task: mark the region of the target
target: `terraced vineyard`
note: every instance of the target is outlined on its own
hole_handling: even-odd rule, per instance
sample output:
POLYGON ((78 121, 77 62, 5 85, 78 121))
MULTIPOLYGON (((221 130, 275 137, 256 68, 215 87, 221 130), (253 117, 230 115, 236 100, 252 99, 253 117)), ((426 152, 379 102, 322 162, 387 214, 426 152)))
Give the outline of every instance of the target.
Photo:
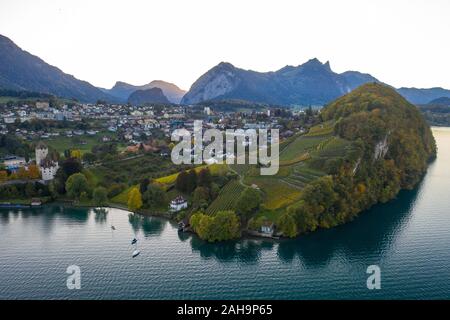
POLYGON ((236 209, 235 208, 237 200, 242 192, 244 191, 245 187, 237 180, 232 180, 225 185, 221 190, 219 194, 216 199, 212 202, 208 208, 207 207, 206 213, 212 215, 219 211, 236 209))
POLYGON ((301 165, 294 167, 292 173, 287 177, 281 180, 292 186, 296 188, 301 189, 307 184, 312 181, 326 174, 310 168, 305 165, 301 164, 301 165))

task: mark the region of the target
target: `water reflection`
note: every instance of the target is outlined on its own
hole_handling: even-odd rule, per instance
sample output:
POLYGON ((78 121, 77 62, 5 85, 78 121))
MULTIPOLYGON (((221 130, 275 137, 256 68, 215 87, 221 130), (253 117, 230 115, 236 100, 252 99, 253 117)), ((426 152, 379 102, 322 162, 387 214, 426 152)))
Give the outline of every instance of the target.
POLYGON ((191 239, 192 250, 199 253, 202 258, 214 258, 220 261, 239 261, 245 263, 255 263, 259 261, 263 250, 272 250, 275 245, 276 245, 274 241, 257 239, 247 239, 236 241, 229 241, 218 243, 210 243, 202 240, 195 235, 186 233, 178 235, 180 236, 187 237, 191 239))
POLYGON ((103 224, 107 221, 108 211, 106 208, 95 208, 93 210, 95 214, 95 222, 98 223, 103 224))
POLYGON ((338 250, 349 259, 365 256, 378 255, 387 251, 408 221, 421 188, 422 184, 414 191, 402 191, 397 199, 386 204, 377 205, 362 214, 351 223, 328 230, 322 230, 294 239, 276 241, 261 239, 247 239, 236 241, 229 241, 221 243, 209 243, 200 239, 194 235, 180 232, 177 237, 182 241, 190 240, 192 250, 199 253, 202 258, 215 258, 220 261, 240 261, 246 263, 255 263, 259 261, 263 250, 272 250, 276 248, 279 259, 284 262, 290 263, 296 258, 300 259, 303 264, 308 267, 326 266, 338 250))
MULTIPOLYGON (((264 250, 276 250, 278 258, 283 262, 290 263, 295 259, 299 259, 304 265, 314 267, 327 265, 337 252, 342 253, 347 259, 351 259, 373 255, 380 255, 389 250, 407 223, 423 184, 413 191, 402 191, 396 200, 384 205, 378 205, 363 214, 352 222, 330 230, 323 230, 291 240, 276 241, 260 239, 245 239, 237 241, 229 241, 221 243, 208 243, 189 233, 178 233, 178 239, 182 242, 189 242, 193 252, 197 252, 204 259, 214 258, 220 261, 237 261, 250 264, 256 263, 260 260, 264 250)), ((0 223, 5 226, 17 219, 34 224, 38 221, 46 232, 50 231, 61 216, 64 220, 78 224, 85 224, 89 219, 90 213, 93 213, 95 223, 104 224, 108 219, 108 210, 70 207, 55 204, 41 208, 2 210, 0 214, 0 223)), ((170 222, 164 219, 129 213, 128 222, 136 235, 141 231, 145 237, 155 237, 160 236, 170 222)), ((171 232, 176 232, 176 225, 171 225, 171 232)))
POLYGON ((158 236, 163 232, 168 221, 155 217, 149 217, 134 213, 130 213, 128 216, 128 220, 135 234, 142 230, 145 237, 154 236, 158 236))
POLYGON ((44 227, 49 232, 53 227, 54 222, 59 218, 63 218, 70 222, 74 222, 78 224, 85 224, 89 218, 90 209, 86 208, 66 207, 62 205, 53 204, 51 205, 47 205, 43 207, 28 208, 24 209, 4 209, 0 211, 0 220, 2 224, 7 224, 17 219, 21 219, 25 223, 35 223, 39 221, 44 227))
POLYGON ((395 241, 395 235, 398 235, 408 220, 412 211, 413 205, 418 195, 420 187, 413 191, 402 191, 399 195, 397 199, 386 204, 377 205, 362 214, 354 221, 345 225, 329 230, 321 230, 299 238, 294 240, 289 240, 281 241, 278 247, 278 255, 281 260, 285 262, 291 262, 296 256, 300 259, 304 265, 310 267, 325 266, 338 250, 349 259, 353 259, 359 257, 365 257, 375 255, 383 255, 392 246, 395 241))

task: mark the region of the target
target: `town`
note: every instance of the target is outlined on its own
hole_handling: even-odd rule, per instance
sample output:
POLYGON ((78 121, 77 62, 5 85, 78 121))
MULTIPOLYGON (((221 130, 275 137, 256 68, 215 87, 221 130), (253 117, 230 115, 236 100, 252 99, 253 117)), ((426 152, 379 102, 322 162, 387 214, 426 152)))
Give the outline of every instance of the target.
MULTIPOLYGON (((109 203, 113 199, 117 200, 121 193, 145 179, 155 179, 191 168, 193 165, 178 166, 171 161, 170 154, 175 145, 171 140, 171 133, 178 129, 193 130, 195 121, 201 120, 203 130, 212 129, 226 130, 251 129, 279 129, 281 140, 307 130, 317 119, 317 112, 310 109, 294 109, 274 107, 235 108, 206 105, 195 105, 185 106, 169 104, 147 104, 138 106, 129 104, 111 104, 101 101, 91 104, 54 99, 7 101, 0 105, 0 201, 5 205, 34 204, 57 198, 61 198, 57 192, 52 197, 52 191, 47 189, 59 189, 61 194, 65 194, 65 184, 70 175, 82 170, 68 170, 66 174, 61 174, 74 158, 83 166, 84 170, 96 178, 90 178, 94 183, 105 187, 109 203), (129 169, 129 174, 116 170, 119 166, 129 169)), ((179 211, 187 207, 187 203, 181 194, 169 195, 169 208, 175 208, 179 211)), ((93 197, 94 185, 90 193, 93 197)), ((122 204, 127 204, 127 198, 122 204)))

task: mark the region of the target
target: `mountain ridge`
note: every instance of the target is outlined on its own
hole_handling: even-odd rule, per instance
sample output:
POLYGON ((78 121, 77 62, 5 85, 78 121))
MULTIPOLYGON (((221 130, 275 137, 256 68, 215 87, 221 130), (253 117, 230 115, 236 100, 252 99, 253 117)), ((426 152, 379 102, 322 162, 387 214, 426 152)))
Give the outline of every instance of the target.
POLYGON ((367 82, 381 82, 373 76, 355 71, 339 74, 332 71, 329 61, 322 63, 316 57, 298 66, 286 66, 276 71, 260 72, 238 68, 227 62, 222 62, 212 68, 196 80, 181 101, 182 104, 195 104, 203 101, 217 99, 241 99, 255 102, 285 105, 323 105, 367 82))
POLYGON ((36 92, 51 94, 58 96, 76 99, 83 102, 89 102, 100 99, 111 101, 117 100, 86 81, 80 80, 69 74, 65 73, 58 68, 47 63, 40 58, 20 48, 10 39, 0 34, 0 87, 4 89, 31 91, 36 92))

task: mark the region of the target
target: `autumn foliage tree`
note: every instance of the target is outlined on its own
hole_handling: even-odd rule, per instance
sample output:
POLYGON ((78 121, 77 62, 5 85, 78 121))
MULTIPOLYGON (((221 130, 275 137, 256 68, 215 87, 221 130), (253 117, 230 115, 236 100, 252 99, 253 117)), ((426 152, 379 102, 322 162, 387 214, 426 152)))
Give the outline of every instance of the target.
POLYGON ((128 195, 128 203, 127 201, 128 209, 133 212, 134 212, 141 208, 143 204, 142 198, 142 194, 140 192, 138 187, 133 187, 130 191, 128 195))
POLYGON ((39 169, 36 164, 33 164, 28 167, 28 174, 30 179, 39 179, 41 176, 39 169))

